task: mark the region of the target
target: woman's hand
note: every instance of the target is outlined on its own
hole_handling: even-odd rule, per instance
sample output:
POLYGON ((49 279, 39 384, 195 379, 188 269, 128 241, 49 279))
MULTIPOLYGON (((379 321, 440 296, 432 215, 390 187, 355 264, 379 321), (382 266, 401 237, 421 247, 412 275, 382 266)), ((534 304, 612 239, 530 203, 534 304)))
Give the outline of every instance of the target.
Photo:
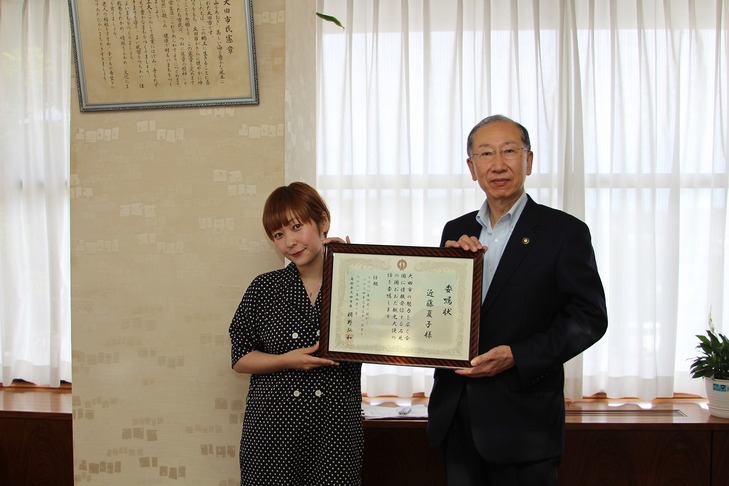
POLYGON ((347 244, 351 243, 350 240, 349 236, 345 236, 346 240, 338 237, 328 237, 324 238, 321 240, 323 245, 325 245, 329 243, 347 243, 347 244))
POLYGON ((241 373, 260 374, 266 374, 280 371, 286 369, 291 369, 310 370, 326 366, 338 365, 340 363, 330 360, 311 355, 319 349, 319 342, 310 347, 297 349, 283 354, 271 354, 256 350, 250 352, 238 360, 233 367, 234 371, 241 373))
POLYGON ((331 360, 311 355, 319 349, 319 344, 318 342, 310 347, 297 349, 286 353, 282 356, 288 364, 285 368, 305 370, 310 370, 327 366, 335 366, 340 363, 331 360))

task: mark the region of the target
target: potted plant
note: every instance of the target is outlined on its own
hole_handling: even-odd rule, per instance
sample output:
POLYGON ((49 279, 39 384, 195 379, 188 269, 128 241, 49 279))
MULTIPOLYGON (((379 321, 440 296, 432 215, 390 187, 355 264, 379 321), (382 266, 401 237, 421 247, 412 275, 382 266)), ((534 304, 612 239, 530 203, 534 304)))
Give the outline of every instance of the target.
POLYGON ((729 418, 729 339, 723 334, 715 332, 711 315, 709 313, 709 328, 704 335, 695 335, 699 340, 697 347, 702 353, 693 359, 690 369, 691 374, 693 378, 704 378, 710 413, 718 417, 729 418))

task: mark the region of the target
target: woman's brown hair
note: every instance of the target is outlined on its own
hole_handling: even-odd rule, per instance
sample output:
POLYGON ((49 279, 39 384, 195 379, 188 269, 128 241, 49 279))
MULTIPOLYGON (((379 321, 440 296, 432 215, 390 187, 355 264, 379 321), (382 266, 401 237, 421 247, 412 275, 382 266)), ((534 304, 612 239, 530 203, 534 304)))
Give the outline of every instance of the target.
MULTIPOLYGON (((277 187, 268 197, 264 206, 262 218, 263 226, 268 237, 273 241, 273 232, 285 226, 289 223, 291 216, 295 217, 302 223, 314 222, 321 229, 323 221, 330 222, 331 218, 329 210, 324 200, 314 188, 303 182, 294 182, 286 186, 277 187)), ((328 226, 323 233, 325 237, 328 230, 328 226)))

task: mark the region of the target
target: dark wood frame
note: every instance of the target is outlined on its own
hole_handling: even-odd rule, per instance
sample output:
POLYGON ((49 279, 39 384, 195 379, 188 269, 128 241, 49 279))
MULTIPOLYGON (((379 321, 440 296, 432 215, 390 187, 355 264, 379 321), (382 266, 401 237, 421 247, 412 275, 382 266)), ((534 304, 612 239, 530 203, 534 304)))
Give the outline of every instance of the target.
MULTIPOLYGON (((338 361, 343 361, 446 368, 459 368, 470 367, 470 361, 477 355, 478 345, 483 265, 483 252, 472 252, 454 248, 349 244, 333 243, 326 246, 322 288, 322 315, 320 335, 320 356, 338 361), (466 296, 470 296, 470 321, 468 331, 468 359, 449 359, 412 352, 416 356, 403 356, 385 353, 375 353, 358 350, 354 352, 345 352, 330 349, 331 334, 336 327, 331 326, 332 319, 338 316, 332 316, 332 288, 336 254, 374 255, 379 256, 425 257, 435 259, 470 259, 472 263, 473 280, 469 289, 456 289, 456 292, 467 292, 466 296)), ((382 272, 397 271, 398 269, 389 269, 382 272)))

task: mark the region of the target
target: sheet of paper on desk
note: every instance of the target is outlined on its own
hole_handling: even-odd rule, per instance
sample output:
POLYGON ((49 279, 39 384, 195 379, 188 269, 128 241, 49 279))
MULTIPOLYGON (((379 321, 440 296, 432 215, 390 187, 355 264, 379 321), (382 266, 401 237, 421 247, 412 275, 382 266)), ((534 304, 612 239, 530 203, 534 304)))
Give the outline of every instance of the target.
POLYGON ((362 408, 365 418, 370 419, 384 418, 388 419, 407 418, 427 418, 427 407, 421 404, 404 406, 380 406, 362 403, 362 408))

